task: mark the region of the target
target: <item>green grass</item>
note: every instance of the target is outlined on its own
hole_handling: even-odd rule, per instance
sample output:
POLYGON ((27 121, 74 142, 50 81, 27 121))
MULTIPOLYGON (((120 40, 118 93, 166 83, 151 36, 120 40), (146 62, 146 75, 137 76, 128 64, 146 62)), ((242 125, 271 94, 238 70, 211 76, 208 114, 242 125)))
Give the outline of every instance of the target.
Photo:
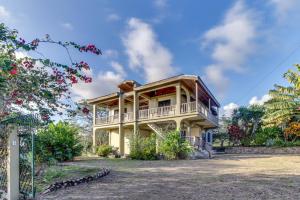
POLYGON ((101 169, 94 167, 89 167, 69 166, 60 166, 54 165, 56 166, 50 166, 47 168, 42 176, 36 177, 36 181, 35 183, 37 192, 41 192, 49 185, 55 182, 60 181, 66 180, 70 179, 83 177, 88 175, 92 175, 98 172, 101 169))

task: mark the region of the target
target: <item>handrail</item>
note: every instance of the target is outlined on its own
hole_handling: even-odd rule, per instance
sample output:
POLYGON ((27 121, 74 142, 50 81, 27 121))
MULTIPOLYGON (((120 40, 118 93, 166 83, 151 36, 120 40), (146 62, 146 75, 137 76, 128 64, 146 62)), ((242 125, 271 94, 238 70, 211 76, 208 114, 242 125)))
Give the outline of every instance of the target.
POLYGON ((95 124, 105 124, 118 123, 119 121, 119 116, 118 114, 116 115, 105 116, 97 118, 96 118, 95 122, 97 123, 95 124))
POLYGON ((170 105, 172 106, 166 106, 153 108, 141 110, 139 110, 139 119, 147 119, 159 117, 166 116, 175 115, 175 105, 170 105))
POLYGON ((129 122, 133 121, 133 112, 128 112, 130 113, 123 113, 123 114, 122 118, 123 122, 129 122))

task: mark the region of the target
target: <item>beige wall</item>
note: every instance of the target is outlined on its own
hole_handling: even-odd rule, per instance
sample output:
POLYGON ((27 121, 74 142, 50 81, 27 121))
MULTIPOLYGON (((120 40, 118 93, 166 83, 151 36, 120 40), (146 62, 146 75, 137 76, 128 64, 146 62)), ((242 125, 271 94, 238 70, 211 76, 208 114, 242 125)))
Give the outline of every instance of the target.
POLYGON ((114 129, 110 130, 110 145, 116 147, 120 148, 119 147, 119 133, 118 129, 114 129))
POLYGON ((198 127, 193 127, 195 128, 191 128, 191 136, 200 136, 200 131, 202 130, 198 127))
POLYGON ((124 145, 124 150, 125 154, 129 154, 130 152, 130 139, 131 139, 133 134, 133 130, 131 129, 125 129, 124 132, 124 138, 125 136, 124 141, 125 144, 124 145))

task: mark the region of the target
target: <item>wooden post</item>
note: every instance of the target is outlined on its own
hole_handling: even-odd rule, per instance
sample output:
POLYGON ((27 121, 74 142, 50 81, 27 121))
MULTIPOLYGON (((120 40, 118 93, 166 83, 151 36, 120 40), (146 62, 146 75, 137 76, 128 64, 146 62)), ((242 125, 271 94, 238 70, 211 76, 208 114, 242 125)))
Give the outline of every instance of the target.
POLYGON ((95 155, 96 151, 96 128, 93 127, 93 133, 92 138, 93 136, 92 140, 93 138, 93 152, 95 155))
POLYGON ((95 127, 96 123, 96 105, 93 105, 93 124, 95 127))
POLYGON ((195 90, 196 96, 196 110, 198 113, 198 97, 199 99, 198 94, 198 84, 196 80, 195 84, 195 88, 196 92, 195 90))
POLYGON ((138 125, 137 120, 138 122, 139 108, 139 96, 137 92, 135 90, 134 93, 133 99, 134 103, 133 108, 134 128, 134 134, 137 134, 138 130, 138 125))
POLYGON ((176 86, 176 114, 179 115, 180 115, 181 105, 181 86, 179 82, 176 86))
POLYGON ((20 192, 19 191, 19 138, 17 134, 17 126, 9 125, 8 127, 9 133, 8 146, 8 150, 7 171, 7 177, 8 183, 7 181, 8 196, 8 200, 15 200, 19 199, 20 192))
POLYGON ((122 117, 124 112, 123 104, 124 106, 124 101, 123 97, 122 92, 119 92, 119 101, 118 99, 119 105, 119 151, 121 155, 124 155, 124 133, 122 121, 122 117))

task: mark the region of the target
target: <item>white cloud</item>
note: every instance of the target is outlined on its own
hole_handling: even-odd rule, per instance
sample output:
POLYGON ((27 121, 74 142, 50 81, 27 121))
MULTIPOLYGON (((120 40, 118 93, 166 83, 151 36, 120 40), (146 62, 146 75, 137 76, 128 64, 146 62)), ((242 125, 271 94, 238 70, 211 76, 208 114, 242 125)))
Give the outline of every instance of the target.
POLYGON ((113 22, 114 21, 119 21, 121 18, 119 15, 115 13, 112 13, 107 16, 107 21, 113 22))
POLYGON ((166 7, 167 5, 167 0, 154 0, 154 4, 157 8, 162 9, 166 7))
POLYGON ((70 31, 74 29, 73 25, 71 23, 67 22, 63 23, 60 25, 65 29, 70 31))
POLYGON ((88 70, 87 75, 92 76, 93 80, 92 83, 80 83, 82 82, 75 84, 72 88, 73 97, 74 101, 82 99, 94 98, 114 92, 118 91, 118 89, 117 85, 121 83, 125 78, 126 76, 124 72, 123 66, 116 62, 112 62, 111 64, 114 70, 104 71, 100 71, 98 74, 94 75, 93 71, 89 71, 88 70))
POLYGON ((291 9, 292 10, 297 10, 295 9, 299 8, 300 4, 299 0, 269 0, 270 2, 275 8, 276 15, 279 21, 282 21, 287 18, 287 15, 290 14, 291 9))
POLYGON ((10 18, 11 14, 10 13, 5 7, 0 5, 0 18, 1 20, 5 20, 9 18, 10 18))
POLYGON ((252 97, 249 102, 250 105, 262 105, 266 102, 272 98, 267 94, 265 95, 263 95, 260 100, 257 96, 252 97))
POLYGON ((107 58, 117 58, 119 54, 117 50, 112 49, 108 49, 103 51, 103 56, 107 58))
POLYGON ((204 34, 203 38, 202 47, 211 47, 212 51, 211 56, 214 62, 213 67, 211 65, 206 68, 206 72, 207 80, 211 82, 217 89, 217 93, 224 93, 227 88, 223 86, 224 80, 228 80, 225 76, 224 72, 227 71, 241 72, 244 70, 243 65, 249 56, 254 52, 255 48, 254 41, 258 34, 257 31, 257 24, 255 14, 253 11, 248 9, 242 1, 237 1, 229 11, 227 12, 223 21, 221 24, 209 30, 204 34))
POLYGON ((15 54, 16 58, 19 59, 26 57, 30 57, 28 53, 23 51, 16 51, 15 54))
POLYGON ((144 74, 146 81, 149 82, 159 80, 170 76, 174 74, 175 69, 172 65, 172 54, 158 41, 155 33, 150 25, 136 18, 131 18, 128 23, 128 30, 123 39, 123 43, 126 49, 126 53, 128 54, 129 58, 129 65, 131 69, 137 70, 141 70, 144 74))
POLYGON ((224 116, 227 117, 231 117, 233 113, 234 110, 240 107, 239 106, 239 105, 236 104, 232 102, 228 104, 223 107, 224 116))

